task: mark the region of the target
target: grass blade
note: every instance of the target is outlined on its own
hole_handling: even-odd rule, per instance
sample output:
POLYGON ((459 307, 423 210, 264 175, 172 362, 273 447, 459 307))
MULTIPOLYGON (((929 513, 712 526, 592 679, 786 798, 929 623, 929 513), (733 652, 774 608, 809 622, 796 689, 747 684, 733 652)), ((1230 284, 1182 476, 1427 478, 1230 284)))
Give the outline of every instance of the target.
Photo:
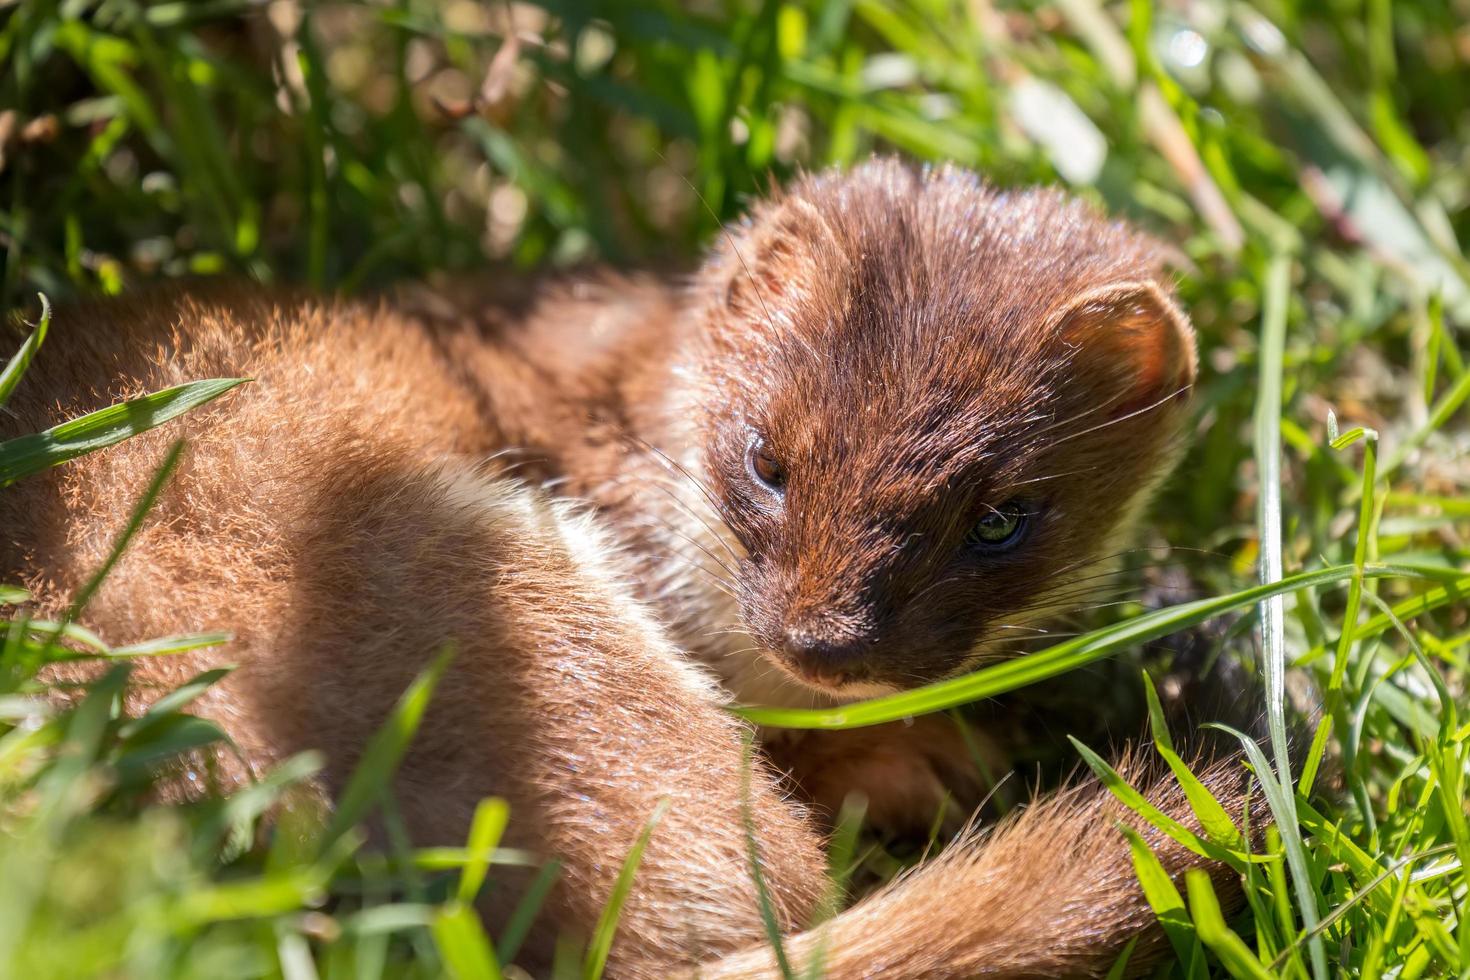
POLYGON ((108 556, 73 599, 64 622, 69 624, 78 618, 116 564, 152 509, 167 482, 176 468, 185 446, 184 441, 180 440, 172 445, 132 513, 127 524, 115 542, 108 556))
POLYGON ((472 907, 456 900, 443 908, 434 916, 431 928, 435 943, 449 975, 456 980, 500 980, 502 974, 492 945, 472 907))
POLYGON ((1156 750, 1164 759, 1179 783, 1197 819, 1211 841, 1233 850, 1245 851, 1245 840, 1231 816, 1176 752, 1169 738, 1160 702, 1151 677, 1144 671, 1145 691, 1156 750))
POLYGON ((1254 980, 1273 980, 1273 975, 1265 969, 1246 944, 1227 926, 1207 872, 1200 869, 1190 869, 1186 874, 1186 884, 1191 915, 1200 938, 1221 961, 1234 976, 1254 980))
POLYGON ((17 480, 152 429, 210 401, 249 379, 235 378, 190 382, 117 404, 66 422, 42 432, 16 438, 0 443, 0 487, 17 480))
POLYGON ((289 758, 255 782, 236 791, 221 802, 219 808, 201 823, 201 832, 195 843, 202 860, 208 849, 224 837, 225 857, 244 851, 253 839, 254 822, 276 803, 287 788, 311 777, 324 768, 325 760, 319 753, 305 752, 289 758))
MULTIPOLYGON (((1279 252, 1271 260, 1267 272, 1262 328, 1259 380, 1255 414, 1255 454, 1259 477, 1260 575, 1264 584, 1277 584, 1284 576, 1281 534, 1281 442, 1282 382, 1291 264, 1290 256, 1279 252)), ((1261 604, 1261 640, 1266 689, 1267 726, 1276 769, 1258 768, 1257 776, 1264 784, 1277 783, 1268 798, 1281 831, 1284 849, 1305 928, 1313 930, 1320 918, 1316 897, 1312 892, 1295 812, 1289 743, 1285 718, 1285 597, 1279 593, 1265 598, 1261 604)), ((1327 980, 1326 951, 1319 937, 1311 941, 1310 954, 1315 980, 1327 980)))
POLYGON ((143 733, 151 726, 176 714, 229 674, 233 668, 219 668, 203 672, 153 702, 144 713, 122 724, 118 731, 118 738, 125 740, 133 738, 143 733))
POLYGON ((437 656, 409 686, 382 727, 369 742, 337 805, 331 822, 321 841, 320 849, 324 852, 366 815, 372 805, 389 792, 392 779, 416 732, 435 689, 454 653, 447 650, 437 656))
POLYGON ((1105 980, 1123 980, 1128 974, 1128 965, 1137 943, 1136 936, 1127 943, 1107 974, 1105 980))
POLYGON ((1309 792, 1316 778, 1342 697, 1342 687, 1356 635, 1358 617, 1364 590, 1364 579, 1359 570, 1366 566, 1374 530, 1377 441, 1374 433, 1365 444, 1364 466, 1361 488, 1359 517, 1353 563, 1355 572, 1349 584, 1347 601, 1332 670, 1325 695, 1325 710, 1304 765, 1300 783, 1301 792, 1309 792))
POLYGON ((1120 824, 1119 828, 1128 841, 1134 867, 1146 899, 1158 918, 1161 926, 1181 963, 1194 963, 1198 941, 1193 924, 1188 917, 1183 899, 1164 867, 1142 836, 1131 827, 1120 824))
MULTIPOLYGON (((1121 651, 1166 636, 1223 614, 1255 604, 1265 597, 1348 580, 1355 573, 1352 565, 1338 565, 1296 574, 1276 582, 1260 585, 1222 596, 1193 601, 1151 612, 978 671, 905 692, 827 709, 790 709, 739 705, 730 710, 758 725, 785 728, 838 730, 873 725, 934 712, 1005 693, 1078 668, 1121 651)), ((1401 566, 1371 565, 1363 569, 1367 577, 1423 577, 1419 571, 1401 566)), ((1470 577, 1454 580, 1470 588, 1470 577)))
POLYGON ((498 798, 487 798, 478 804, 472 823, 467 845, 472 858, 463 868, 457 894, 458 900, 467 905, 473 903, 485 880, 493 854, 503 834, 509 818, 509 806, 505 800, 498 798))
POLYGON ((497 947, 501 965, 506 965, 512 962, 528 934, 533 923, 552 887, 560 875, 562 866, 559 860, 551 859, 541 865, 535 877, 525 891, 505 925, 497 947))
POLYGON ((601 912, 584 964, 582 973, 584 980, 599 980, 605 968, 622 910, 631 891, 634 877, 653 832, 670 805, 665 797, 658 802, 621 868, 608 901, 601 912))
POLYGON ((1182 823, 1157 808, 1140 792, 1130 784, 1108 763, 1078 739, 1068 735, 1069 740, 1092 772, 1105 787, 1122 803, 1141 818, 1169 837, 1195 854, 1228 863, 1239 870, 1243 869, 1247 859, 1246 855, 1228 850, 1196 834, 1182 823))
MULTIPOLYGON (((1231 734, 1239 740, 1264 790, 1268 804, 1281 835, 1281 841, 1305 929, 1311 934, 1317 927, 1321 917, 1317 913, 1316 895, 1313 890, 1313 880, 1309 874, 1295 799, 1289 803, 1284 799, 1295 788, 1276 778, 1261 748, 1253 738, 1227 725, 1213 724, 1208 726, 1231 734)), ((1309 951, 1322 945, 1321 936, 1314 933, 1309 943, 1309 951)), ((1325 948, 1319 951, 1322 968, 1325 972, 1325 948)))
POLYGON ((125 646, 111 648, 107 655, 111 658, 126 658, 167 656, 181 654, 224 644, 233 640, 232 634, 220 631, 164 637, 125 646))
POLYGON ((22 344, 17 352, 0 371, 0 406, 4 405, 18 384, 34 356, 44 341, 51 322, 51 309, 48 298, 43 294, 38 294, 42 309, 41 315, 35 329, 22 344))
POLYGON ((181 895, 168 917, 182 928, 192 928, 212 923, 271 917, 319 904, 324 898, 328 875, 322 868, 313 864, 270 873, 260 877, 207 887, 181 895))
MULTIPOLYGON (((1283 577, 1281 538, 1281 393, 1290 264, 1289 256, 1277 254, 1268 268, 1262 330, 1259 387, 1255 416, 1255 453, 1259 476, 1259 510, 1260 572, 1263 585, 1279 582, 1283 577)), ((1282 780, 1290 774, 1284 711, 1285 657, 1284 634, 1284 595, 1274 594, 1261 601, 1261 634, 1266 685, 1268 729, 1282 780)))

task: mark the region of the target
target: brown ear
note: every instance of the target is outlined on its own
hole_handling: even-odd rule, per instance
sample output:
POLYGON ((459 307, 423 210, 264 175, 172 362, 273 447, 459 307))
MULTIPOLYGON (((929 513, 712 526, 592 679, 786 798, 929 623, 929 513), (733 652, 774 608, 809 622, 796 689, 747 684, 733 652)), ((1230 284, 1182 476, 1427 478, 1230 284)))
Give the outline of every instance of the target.
POLYGON ((1093 384, 1116 393, 1108 399, 1114 416, 1130 414, 1176 396, 1182 398, 1195 379, 1196 349, 1194 333, 1184 313, 1155 283, 1143 281, 1118 283, 1090 290, 1068 305, 1059 318, 1059 336, 1073 350, 1080 377, 1090 378, 1093 384))
POLYGON ((726 304, 732 312, 763 318, 793 291, 812 281, 817 271, 818 251, 829 244, 831 233, 821 213, 801 199, 789 199, 778 204, 774 213, 755 216, 748 233, 728 242, 731 255, 726 267, 727 281, 725 291, 726 304))

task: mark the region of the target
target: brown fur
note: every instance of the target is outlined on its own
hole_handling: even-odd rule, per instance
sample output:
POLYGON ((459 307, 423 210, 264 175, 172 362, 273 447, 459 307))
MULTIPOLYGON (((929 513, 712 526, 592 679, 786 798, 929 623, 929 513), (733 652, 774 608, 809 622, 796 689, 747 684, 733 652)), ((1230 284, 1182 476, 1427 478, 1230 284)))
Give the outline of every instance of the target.
MULTIPOLYGON (((977 977, 1036 978, 1104 976, 1130 938, 1138 941, 1129 958, 1129 975, 1141 975, 1166 948, 1152 910, 1142 901, 1126 843, 1115 825, 1125 820, 1111 796, 1097 786, 1074 787, 1030 806, 986 836, 954 845, 827 925, 787 940, 783 947, 798 976, 817 957, 830 977, 910 977, 943 980, 977 977)), ((1245 796, 1248 776, 1236 761, 1211 767, 1201 777, 1236 819, 1260 819, 1265 808, 1245 796)), ((1167 870, 1178 879, 1187 868, 1204 865, 1211 871, 1217 893, 1234 896, 1239 882, 1224 866, 1210 865, 1151 828, 1138 827, 1167 870)), ((1134 784, 1148 787, 1151 800, 1164 811, 1194 826, 1187 801, 1173 782, 1125 760, 1119 768, 1134 784)), ((771 950, 763 948, 725 959, 702 970, 704 980, 777 975, 771 950)))
MULTIPOLYGON (((672 801, 642 864, 609 964, 614 976, 651 977, 761 942, 762 932, 746 851, 742 805, 753 813, 762 865, 783 930, 799 930, 820 900, 824 863, 820 829, 763 762, 742 788, 742 728, 721 707, 722 695, 685 657, 707 664, 738 699, 821 704, 944 677, 1004 651, 1006 633, 1083 597, 1168 465, 1194 363, 1192 333, 1170 298, 1154 245, 1055 193, 997 193, 958 169, 922 173, 878 160, 845 175, 815 175, 759 206, 682 292, 652 280, 603 276, 544 286, 508 302, 369 303, 290 298, 205 286, 65 310, 0 427, 1 438, 187 378, 249 374, 255 382, 182 421, 0 492, 0 580, 21 579, 55 613, 100 562, 171 439, 189 437, 187 460, 84 620, 115 642, 221 627, 237 636, 228 648, 139 665, 154 690, 224 661, 243 665, 199 705, 226 725, 257 772, 306 747, 327 751, 323 796, 334 793, 399 693, 439 646, 454 641, 459 652, 397 781, 405 816, 420 843, 460 842, 476 801, 493 793, 511 800, 513 843, 562 857, 567 870, 528 960, 543 963, 556 931, 589 932, 627 850, 660 798, 672 801), (982 516, 1014 499, 1034 515, 1022 547, 1007 555, 975 552, 967 533, 982 516), (745 460, 756 431, 790 474, 781 495, 754 484, 745 460)), ((826 941, 832 977, 1100 974, 1131 936, 1159 941, 1104 800, 1076 791, 1028 810, 985 842, 960 846, 791 947, 799 959, 826 941)), ((863 734, 791 757, 795 780, 823 802, 852 782, 900 815, 944 779, 884 779, 900 758, 943 778, 954 757, 863 734)), ((768 974, 759 950, 703 969, 706 976, 768 974)), ((1188 809, 1160 783, 1152 795, 1180 818, 1188 809)), ((1238 810, 1238 773, 1214 777, 1238 810)))

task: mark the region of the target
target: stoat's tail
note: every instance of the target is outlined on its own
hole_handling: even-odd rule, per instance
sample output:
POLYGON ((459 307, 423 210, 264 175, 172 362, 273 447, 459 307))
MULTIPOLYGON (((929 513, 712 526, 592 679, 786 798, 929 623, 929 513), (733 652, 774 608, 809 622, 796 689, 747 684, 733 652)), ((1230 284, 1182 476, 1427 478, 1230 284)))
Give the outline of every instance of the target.
MULTIPOLYGON (((1028 807, 981 840, 954 847, 819 928, 788 938, 783 945, 792 971, 801 977, 819 956, 829 980, 856 978, 1076 977, 1105 976, 1131 940, 1137 940, 1129 959, 1129 975, 1146 972, 1165 948, 1165 938, 1139 887, 1127 843, 1117 826, 1124 813, 1108 793, 1094 784, 1078 787, 1028 807)), ((1138 828, 1181 888, 1184 871, 1197 866, 1210 871, 1223 904, 1239 903, 1239 879, 1228 867, 1200 858, 1151 829, 1138 828)), ((1247 774, 1237 760, 1215 765, 1201 778, 1238 823, 1247 804, 1247 774)), ((769 947, 742 952, 701 967, 701 978, 780 976, 773 951, 769 947)), ((1155 806, 1194 829, 1198 827, 1185 797, 1171 778, 1155 778, 1145 792, 1155 806)), ((1259 827, 1266 817, 1254 804, 1250 826, 1259 827)))

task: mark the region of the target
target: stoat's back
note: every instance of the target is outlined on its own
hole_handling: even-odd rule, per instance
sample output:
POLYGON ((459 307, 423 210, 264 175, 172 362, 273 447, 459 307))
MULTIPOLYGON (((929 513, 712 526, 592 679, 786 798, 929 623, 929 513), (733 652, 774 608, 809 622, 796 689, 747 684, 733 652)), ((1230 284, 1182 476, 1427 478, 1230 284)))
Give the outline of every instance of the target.
POLYGON ((38 431, 89 411, 181 383, 215 376, 255 379, 189 415, 117 446, 25 480, 0 493, 0 578, 49 578, 38 594, 71 593, 103 560, 173 440, 187 437, 192 449, 157 505, 153 533, 180 536, 180 545, 118 570, 96 601, 120 634, 109 638, 118 643, 157 634, 161 605, 139 581, 196 583, 199 603, 241 601, 241 596, 207 594, 210 584, 227 589, 229 563, 247 550, 257 559, 290 550, 293 522, 333 468, 351 460, 371 438, 376 456, 389 446, 407 461, 425 463, 448 454, 481 452, 496 441, 493 423, 478 412, 474 400, 450 375, 431 338, 418 324, 372 304, 301 299, 250 288, 192 287, 63 308, 0 420, 0 439, 38 431), (44 570, 26 567, 25 558, 36 554, 51 557, 44 570), (122 599, 124 584, 139 597, 135 604, 122 599), (188 567, 148 567, 171 560, 188 567))

